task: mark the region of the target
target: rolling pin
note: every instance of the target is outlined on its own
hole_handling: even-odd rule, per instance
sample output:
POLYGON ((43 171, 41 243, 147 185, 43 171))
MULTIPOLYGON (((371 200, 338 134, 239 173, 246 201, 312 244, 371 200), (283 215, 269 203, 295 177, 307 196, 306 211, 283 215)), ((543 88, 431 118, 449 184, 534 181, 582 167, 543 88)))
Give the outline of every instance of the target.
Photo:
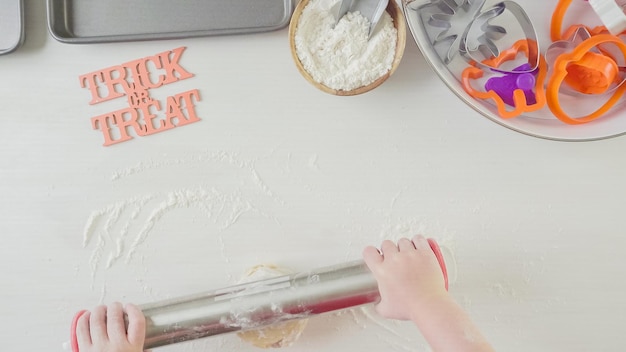
MULTIPOLYGON (((255 281, 184 297, 176 298, 139 306, 146 318, 146 336, 144 349, 148 349, 231 332, 260 329, 274 324, 296 319, 302 319, 317 315, 376 302, 380 299, 377 283, 374 277, 363 261, 359 260, 309 271, 255 281)), ((445 287, 448 290, 448 277, 444 258, 436 241, 428 238, 428 242, 436 257, 444 275, 445 287)), ((75 331, 77 320, 86 311, 80 311, 75 316, 72 324, 70 344, 73 352, 79 352, 75 331)))

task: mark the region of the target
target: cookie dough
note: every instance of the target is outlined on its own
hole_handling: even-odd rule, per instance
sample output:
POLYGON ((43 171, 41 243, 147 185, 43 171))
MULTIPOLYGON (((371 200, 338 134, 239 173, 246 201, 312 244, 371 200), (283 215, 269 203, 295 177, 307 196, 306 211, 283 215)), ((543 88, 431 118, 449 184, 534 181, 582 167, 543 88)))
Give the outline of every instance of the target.
MULTIPOLYGON (((250 330, 237 333, 238 336, 244 341, 260 348, 274 348, 287 347, 293 344, 299 337, 307 325, 308 319, 300 319, 281 323, 257 330, 250 330)), ((243 283, 290 274, 289 270, 269 264, 265 264, 256 266, 248 270, 239 283, 243 283)))

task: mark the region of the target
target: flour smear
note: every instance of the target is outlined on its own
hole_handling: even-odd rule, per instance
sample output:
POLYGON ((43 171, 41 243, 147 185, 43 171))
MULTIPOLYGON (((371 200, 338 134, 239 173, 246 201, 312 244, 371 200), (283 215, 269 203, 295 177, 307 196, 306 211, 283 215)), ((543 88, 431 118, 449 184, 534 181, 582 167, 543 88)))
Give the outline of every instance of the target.
POLYGON ((224 152, 214 152, 197 154, 183 159, 150 160, 139 163, 131 167, 114 172, 111 181, 115 183, 136 180, 155 174, 162 175, 174 173, 177 187, 167 190, 140 193, 116 200, 100 209, 93 210, 86 221, 83 234, 83 247, 93 249, 89 262, 93 279, 100 268, 109 269, 121 259, 128 263, 139 249, 148 239, 155 226, 170 214, 181 209, 187 209, 202 216, 212 222, 215 226, 213 234, 216 238, 221 249, 222 259, 226 262, 230 261, 225 251, 222 233, 238 222, 241 216, 247 213, 253 213, 277 223, 275 218, 261 210, 263 204, 276 204, 285 205, 283 201, 270 190, 256 170, 253 160, 242 159, 237 154, 224 152), (205 179, 202 174, 195 171, 200 166, 205 169, 220 170, 223 174, 222 179, 205 179), (230 180, 228 185, 219 183, 225 179, 230 180), (183 178, 190 182, 182 182, 181 175, 190 175, 183 178), (191 183, 181 187, 181 183, 191 183), (165 172, 169 169, 176 172, 165 172))

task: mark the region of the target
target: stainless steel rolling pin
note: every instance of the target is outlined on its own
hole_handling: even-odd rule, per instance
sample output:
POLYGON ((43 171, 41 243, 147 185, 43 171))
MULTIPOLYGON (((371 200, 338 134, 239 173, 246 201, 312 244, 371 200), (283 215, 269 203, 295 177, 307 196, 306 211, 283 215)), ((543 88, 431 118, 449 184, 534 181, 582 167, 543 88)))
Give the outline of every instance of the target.
MULTIPOLYGON (((274 324, 291 320, 306 318, 316 315, 375 302, 380 298, 376 280, 362 260, 294 274, 281 276, 233 286, 190 296, 173 299, 140 306, 146 318, 146 338, 144 349, 148 349, 171 344, 230 332, 259 329, 274 324)), ((447 288, 447 271, 444 260, 438 245, 433 239, 427 239, 441 266, 447 288)), ((74 352, 79 352, 75 338, 75 325, 72 331, 72 348, 74 352)))
POLYGON ((141 306, 147 322, 145 349, 151 348, 204 337, 242 330, 256 329, 277 323, 374 302, 379 298, 377 283, 363 262, 352 262, 311 271, 261 280, 182 298, 141 306))

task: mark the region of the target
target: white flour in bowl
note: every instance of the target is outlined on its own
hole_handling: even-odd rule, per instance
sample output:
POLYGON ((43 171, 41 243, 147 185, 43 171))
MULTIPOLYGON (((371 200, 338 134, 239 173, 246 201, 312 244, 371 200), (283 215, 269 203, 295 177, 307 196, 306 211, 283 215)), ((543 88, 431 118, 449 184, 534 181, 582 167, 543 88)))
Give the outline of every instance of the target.
POLYGON ((316 81, 330 88, 340 90, 352 90, 370 84, 390 70, 394 59, 397 42, 397 31, 393 24, 393 18, 385 11, 379 21, 377 30, 368 41, 369 21, 359 13, 348 13, 335 25, 336 20, 332 8, 337 4, 339 0, 311 0, 303 10, 298 22, 294 38, 297 55, 304 68, 312 77, 316 81))

